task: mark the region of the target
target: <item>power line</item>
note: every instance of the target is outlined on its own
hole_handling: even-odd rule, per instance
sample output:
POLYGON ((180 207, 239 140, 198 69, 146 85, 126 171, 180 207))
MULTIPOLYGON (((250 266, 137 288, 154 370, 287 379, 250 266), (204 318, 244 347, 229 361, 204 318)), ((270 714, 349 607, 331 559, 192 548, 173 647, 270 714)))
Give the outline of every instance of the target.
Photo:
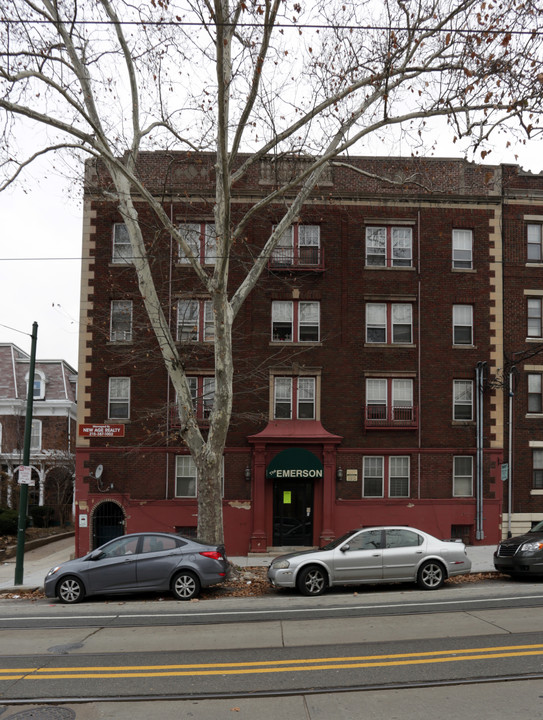
MULTIPOLYGON (((475 29, 450 27, 438 28, 433 29, 425 26, 419 27, 367 25, 302 24, 265 23, 213 23, 214 27, 231 28, 265 28, 274 27, 279 29, 302 30, 330 30, 363 31, 418 32, 453 33, 461 35, 482 34, 495 35, 524 36, 539 37, 543 36, 543 30, 524 30, 479 28, 475 29)), ((144 27, 148 26, 159 27, 210 27, 202 21, 158 20, 143 21, 139 20, 75 20, 67 18, 60 21, 67 23, 71 26, 93 26, 144 27)), ((1 23, 16 25, 54 25, 54 20, 35 19, 29 20, 9 18, 3 18, 1 23)))

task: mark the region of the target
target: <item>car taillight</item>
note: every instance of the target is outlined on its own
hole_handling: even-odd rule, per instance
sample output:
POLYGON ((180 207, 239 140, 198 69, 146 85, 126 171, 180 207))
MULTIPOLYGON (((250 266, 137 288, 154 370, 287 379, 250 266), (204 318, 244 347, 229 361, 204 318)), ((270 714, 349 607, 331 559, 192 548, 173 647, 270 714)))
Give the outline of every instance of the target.
POLYGON ((222 560, 222 554, 216 551, 205 551, 199 553, 200 555, 216 560, 222 560))

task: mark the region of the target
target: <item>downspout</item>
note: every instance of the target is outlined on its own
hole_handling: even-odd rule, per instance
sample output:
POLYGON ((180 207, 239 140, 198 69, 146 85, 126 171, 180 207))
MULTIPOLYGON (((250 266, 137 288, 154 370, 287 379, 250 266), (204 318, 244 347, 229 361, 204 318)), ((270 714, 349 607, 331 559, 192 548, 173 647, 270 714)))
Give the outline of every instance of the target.
MULTIPOLYGON (((172 309, 172 286, 173 264, 173 237, 170 231, 170 249, 169 266, 168 289, 168 325, 171 331, 172 309)), ((169 374, 167 374, 167 379, 166 398, 167 402, 166 425, 166 446, 169 447, 170 419, 170 402, 171 384, 169 374)), ((168 500, 169 486, 169 454, 167 451, 166 456, 165 491, 165 500, 168 500)), ((173 201, 170 199, 170 221, 173 226, 173 201)))
POLYGON ((477 416, 476 431, 476 539, 480 540, 484 539, 483 507, 483 480, 484 476, 483 467, 483 449, 484 439, 483 435, 484 419, 484 404, 483 400, 484 384, 484 370, 486 362, 479 361, 476 366, 476 386, 477 390, 476 409, 477 416))
POLYGON ((421 238, 421 218, 419 209, 417 216, 417 229, 418 233, 417 244, 418 284, 417 311, 418 333, 417 341, 418 349, 417 358, 418 366, 417 370, 418 386, 418 454, 417 463, 418 467, 417 488, 417 496, 420 501, 421 494, 421 436, 422 430, 421 426, 422 422, 422 406, 421 402, 422 392, 421 388, 422 384, 421 369, 421 238))

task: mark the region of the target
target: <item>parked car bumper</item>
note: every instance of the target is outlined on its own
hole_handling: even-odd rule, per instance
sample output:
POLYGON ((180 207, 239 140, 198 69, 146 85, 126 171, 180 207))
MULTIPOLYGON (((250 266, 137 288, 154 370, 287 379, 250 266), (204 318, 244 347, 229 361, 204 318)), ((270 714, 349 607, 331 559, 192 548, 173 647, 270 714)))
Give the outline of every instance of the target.
POLYGON ((270 583, 275 587, 288 587, 295 588, 295 577, 293 569, 288 568, 286 569, 275 569, 272 564, 268 570, 267 576, 270 583))
POLYGON ((539 575, 543 576, 543 557, 518 554, 514 556, 502 557, 494 554, 494 566, 497 571, 505 574, 526 575, 539 575))

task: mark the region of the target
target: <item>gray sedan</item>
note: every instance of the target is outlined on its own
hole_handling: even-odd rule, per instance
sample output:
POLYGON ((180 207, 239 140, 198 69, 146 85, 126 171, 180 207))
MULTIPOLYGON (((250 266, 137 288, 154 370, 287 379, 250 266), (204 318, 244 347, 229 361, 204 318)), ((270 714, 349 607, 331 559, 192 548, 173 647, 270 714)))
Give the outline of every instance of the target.
POLYGON ((118 594, 149 591, 162 592, 171 591, 177 600, 188 600, 197 596, 201 588, 223 582, 226 578, 227 564, 224 547, 210 545, 175 534, 163 533, 135 533, 116 538, 81 558, 69 561, 53 568, 47 574, 44 584, 46 597, 58 597, 63 603, 76 603, 82 601, 86 595, 118 594))
POLYGON ((268 578, 273 586, 297 588, 304 595, 321 595, 328 586, 339 585, 357 585, 365 583, 417 582, 420 588, 430 591, 439 588, 447 578, 470 572, 471 566, 464 543, 449 541, 442 541, 422 531, 404 527, 374 527, 349 532, 318 550, 301 551, 280 556, 273 560, 268 571, 268 578))

